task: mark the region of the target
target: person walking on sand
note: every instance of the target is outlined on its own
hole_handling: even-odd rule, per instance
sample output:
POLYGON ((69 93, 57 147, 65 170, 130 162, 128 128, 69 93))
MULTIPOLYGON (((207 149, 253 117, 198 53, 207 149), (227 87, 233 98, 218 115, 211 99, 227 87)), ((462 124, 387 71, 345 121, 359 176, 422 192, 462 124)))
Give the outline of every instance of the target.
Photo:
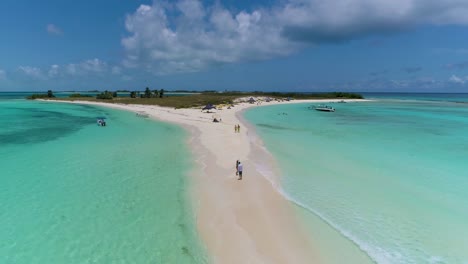
POLYGON ((237 176, 239 172, 238 171, 238 166, 240 162, 238 159, 236 162, 236 174, 237 176))
POLYGON ((240 133, 240 125, 238 123, 237 128, 237 132, 240 133))
POLYGON ((239 176, 238 180, 242 180, 243 170, 243 165, 239 160, 239 163, 237 167, 238 174, 239 176))

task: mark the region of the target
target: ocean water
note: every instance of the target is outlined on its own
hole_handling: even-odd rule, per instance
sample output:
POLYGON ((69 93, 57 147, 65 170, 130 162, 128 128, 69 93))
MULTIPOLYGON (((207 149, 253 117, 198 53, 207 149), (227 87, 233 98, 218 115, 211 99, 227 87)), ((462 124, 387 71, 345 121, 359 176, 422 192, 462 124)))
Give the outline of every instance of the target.
POLYGON ((187 172, 192 168, 190 153, 186 146, 186 134, 180 127, 136 117, 133 113, 90 106, 15 100, 3 98, 0 103, 0 263, 30 264, 37 263, 206 263, 206 257, 196 231, 193 210, 189 201, 187 172), (107 127, 99 127, 95 123, 98 116, 107 117, 107 127))
MULTIPOLYGON (((468 105, 454 100, 447 100, 450 96, 430 95, 407 97, 399 94, 398 98, 387 97, 371 102, 332 104, 337 110, 333 113, 313 111, 308 109, 309 104, 284 105, 255 108, 246 112, 244 117, 253 125, 267 148, 276 157, 281 170, 280 185, 286 196, 304 209, 307 213, 316 217, 338 232, 341 237, 351 242, 376 263, 468 263, 468 105)), ((338 256, 341 252, 338 247, 329 251, 338 256)), ((345 263, 358 263, 350 259, 345 263)))

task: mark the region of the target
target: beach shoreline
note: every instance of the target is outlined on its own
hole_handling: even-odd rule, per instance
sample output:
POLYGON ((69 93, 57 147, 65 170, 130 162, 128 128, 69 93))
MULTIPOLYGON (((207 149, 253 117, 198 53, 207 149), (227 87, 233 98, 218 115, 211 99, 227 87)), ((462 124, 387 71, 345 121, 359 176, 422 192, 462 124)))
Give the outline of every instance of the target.
MULTIPOLYGON (((337 99, 329 100, 300 100, 264 103, 260 105, 241 103, 230 109, 221 110, 214 114, 203 113, 198 109, 175 109, 146 105, 128 105, 81 101, 65 102, 70 103, 96 105, 136 112, 143 111, 156 120, 182 125, 189 133, 189 145, 196 162, 196 166, 190 176, 191 186, 191 193, 198 232, 207 250, 209 259, 216 263, 321 263, 320 254, 314 246, 313 238, 307 236, 303 225, 293 207, 294 205, 280 193, 280 186, 275 186, 276 179, 269 178, 256 167, 261 163, 271 177, 278 177, 278 172, 274 159, 262 145, 261 140, 242 116, 243 111, 252 107, 281 104, 302 103, 325 103, 342 101, 337 99), (235 162, 238 158, 244 165, 244 177, 242 181, 237 180, 235 173, 235 162), (234 127, 237 123, 242 126, 239 133, 234 133, 234 127), (213 115, 223 120, 218 123, 213 123, 213 115)), ((365 101, 363 100, 345 100, 349 101, 365 101)))

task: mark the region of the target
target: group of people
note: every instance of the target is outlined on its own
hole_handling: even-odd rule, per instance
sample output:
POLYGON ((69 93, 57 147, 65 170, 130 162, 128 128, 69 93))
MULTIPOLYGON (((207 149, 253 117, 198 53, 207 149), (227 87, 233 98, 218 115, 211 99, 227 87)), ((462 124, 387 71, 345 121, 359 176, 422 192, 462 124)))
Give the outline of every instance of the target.
POLYGON ((238 124, 236 125, 235 126, 235 133, 239 133, 240 131, 240 125, 238 124))
POLYGON ((238 180, 242 180, 243 169, 243 165, 238 159, 236 162, 236 175, 240 176, 239 177, 238 180))

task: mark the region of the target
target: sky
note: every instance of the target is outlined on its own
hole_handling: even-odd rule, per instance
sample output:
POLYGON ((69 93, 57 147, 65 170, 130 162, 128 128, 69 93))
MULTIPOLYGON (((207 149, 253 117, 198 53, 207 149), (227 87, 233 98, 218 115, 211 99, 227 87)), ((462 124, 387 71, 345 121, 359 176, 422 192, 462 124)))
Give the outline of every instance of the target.
POLYGON ((468 92, 468 0, 217 0, 202 1, 194 0, 79 0, 1 0, 0 5, 0 91, 42 91, 50 89, 59 91, 102 90, 141 90, 145 88, 175 90, 297 91, 301 92, 336 91, 363 92, 468 92))

